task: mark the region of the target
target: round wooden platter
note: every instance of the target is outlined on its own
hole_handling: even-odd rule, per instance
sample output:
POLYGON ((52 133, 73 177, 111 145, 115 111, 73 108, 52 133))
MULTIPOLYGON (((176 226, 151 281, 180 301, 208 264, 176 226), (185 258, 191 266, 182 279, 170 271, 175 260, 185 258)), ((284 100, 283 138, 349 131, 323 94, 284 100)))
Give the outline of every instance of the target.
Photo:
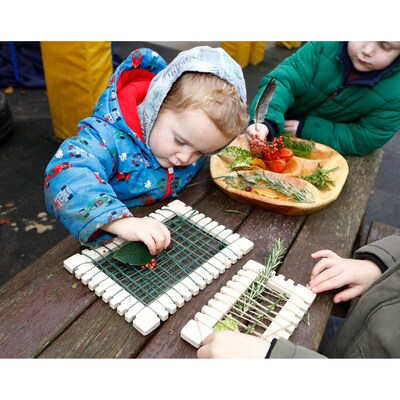
MULTIPOLYGON (((300 202, 290 199, 276 191, 268 188, 254 188, 250 191, 240 190, 228 185, 222 177, 230 176, 235 177, 237 173, 254 175, 253 169, 234 171, 230 171, 229 164, 233 161, 233 157, 213 155, 210 160, 210 170, 211 176, 222 191, 234 199, 265 210, 288 215, 301 215, 315 212, 327 206, 338 197, 345 183, 349 170, 346 160, 335 150, 327 146, 315 142, 310 158, 293 157, 281 173, 275 173, 259 167, 253 167, 270 178, 281 180, 291 184, 299 189, 305 188, 312 193, 313 202, 300 202), (318 162, 325 169, 340 168, 330 173, 330 177, 335 181, 335 185, 328 190, 320 190, 305 180, 296 177, 309 175, 317 168, 318 162)), ((249 145, 245 135, 241 135, 229 145, 249 150, 249 145)))

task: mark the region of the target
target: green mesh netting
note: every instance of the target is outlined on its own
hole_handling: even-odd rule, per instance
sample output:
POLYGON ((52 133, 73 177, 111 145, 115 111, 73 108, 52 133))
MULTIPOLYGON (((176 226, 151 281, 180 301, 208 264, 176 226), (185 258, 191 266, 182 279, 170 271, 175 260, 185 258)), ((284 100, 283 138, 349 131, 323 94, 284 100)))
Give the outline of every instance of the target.
POLYGON ((197 211, 194 210, 188 217, 181 217, 177 215, 163 223, 169 228, 172 238, 172 249, 161 253, 156 256, 156 267, 152 270, 147 268, 143 269, 123 263, 113 258, 113 254, 103 257, 98 261, 94 262, 95 266, 117 283, 144 305, 148 305, 192 273, 199 267, 228 245, 203 230, 189 221, 190 216, 197 211))

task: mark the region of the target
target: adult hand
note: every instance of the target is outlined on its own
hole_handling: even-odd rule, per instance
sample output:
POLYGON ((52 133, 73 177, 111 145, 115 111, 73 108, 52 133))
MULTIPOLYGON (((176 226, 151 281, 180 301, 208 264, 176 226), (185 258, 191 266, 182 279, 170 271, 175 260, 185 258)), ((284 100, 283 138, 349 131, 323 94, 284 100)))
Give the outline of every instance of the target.
POLYGON ((102 227, 103 230, 116 235, 127 241, 140 241, 146 244, 149 250, 150 254, 155 255, 168 247, 171 239, 170 232, 166 226, 157 220, 152 218, 147 217, 141 218, 130 217, 126 218, 122 218, 114 221, 102 227))
POLYGON ((362 294, 376 280, 380 277, 382 273, 377 265, 369 260, 361 260, 341 258, 335 253, 329 250, 321 250, 310 255, 315 259, 320 259, 313 269, 311 275, 309 286, 314 293, 318 293, 347 286, 344 290, 335 295, 333 301, 337 303, 350 300, 362 294))
POLYGON ((266 340, 250 335, 242 333, 230 331, 216 331, 207 336, 203 343, 203 346, 198 349, 197 354, 197 358, 265 358, 271 344, 266 340))

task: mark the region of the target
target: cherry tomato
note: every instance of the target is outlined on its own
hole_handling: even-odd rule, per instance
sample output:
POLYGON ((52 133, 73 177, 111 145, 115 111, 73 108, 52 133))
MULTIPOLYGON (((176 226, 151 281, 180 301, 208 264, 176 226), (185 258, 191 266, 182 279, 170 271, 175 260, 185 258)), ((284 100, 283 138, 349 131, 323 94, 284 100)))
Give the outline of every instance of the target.
POLYGON ((272 160, 269 164, 269 168, 272 172, 276 172, 278 173, 282 172, 285 168, 286 166, 286 161, 282 159, 278 158, 274 160, 272 160))
POLYGON ((278 154, 279 158, 283 159, 288 161, 289 160, 293 157, 293 151, 291 149, 287 148, 282 148, 279 152, 278 154))

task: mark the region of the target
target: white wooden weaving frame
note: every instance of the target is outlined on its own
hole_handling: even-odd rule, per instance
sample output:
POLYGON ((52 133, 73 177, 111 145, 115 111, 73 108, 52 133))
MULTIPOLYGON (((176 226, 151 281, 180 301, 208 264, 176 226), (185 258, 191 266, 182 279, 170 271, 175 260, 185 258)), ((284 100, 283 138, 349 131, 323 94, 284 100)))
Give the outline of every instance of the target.
POLYGON ((147 306, 143 304, 97 267, 93 263, 116 250, 125 242, 118 237, 108 244, 93 250, 87 249, 70 257, 64 261, 64 267, 98 296, 107 303, 129 322, 143 335, 148 335, 172 314, 197 294, 239 259, 249 252, 254 246, 253 242, 243 237, 201 213, 179 200, 175 200, 148 216, 163 222, 173 218, 177 215, 183 217, 189 222, 226 244, 227 246, 204 263, 182 280, 147 306), (190 218, 186 219, 189 214, 190 218))
MULTIPOLYGON (((226 284, 213 298, 209 300, 208 304, 202 307, 201 311, 196 313, 193 319, 189 321, 181 330, 181 337, 196 348, 198 348, 202 345, 205 338, 212 333, 215 325, 219 322, 223 320, 242 295, 259 276, 265 266, 250 259, 226 284)), ((295 285, 291 279, 286 280, 283 275, 277 275, 274 273, 265 284, 265 286, 277 292, 288 296, 288 300, 268 326, 262 335, 263 338, 271 342, 273 338, 289 338, 310 307, 316 296, 317 295, 303 285, 295 285)))

